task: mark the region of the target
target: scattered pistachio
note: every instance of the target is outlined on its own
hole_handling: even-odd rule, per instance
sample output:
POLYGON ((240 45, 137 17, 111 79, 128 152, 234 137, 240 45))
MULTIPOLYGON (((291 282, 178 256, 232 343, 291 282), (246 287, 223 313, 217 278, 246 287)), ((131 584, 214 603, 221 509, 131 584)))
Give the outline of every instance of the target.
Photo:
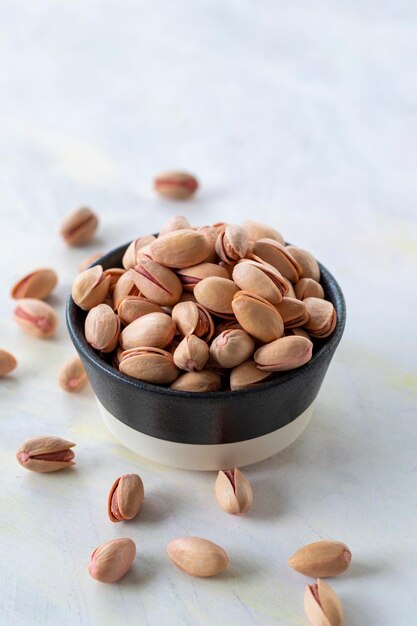
POLYGON ((73 465, 74 452, 70 449, 76 445, 76 444, 57 437, 42 436, 29 439, 23 443, 17 452, 16 457, 21 466, 29 470, 43 473, 61 470, 73 465))
POLYGON ((40 300, 29 298, 19 300, 14 311, 14 319, 25 332, 37 338, 47 338, 54 334, 58 325, 58 316, 52 307, 47 303, 40 300))
POLYGON ((77 246, 82 245, 90 241, 98 225, 98 219, 91 209, 86 207, 82 207, 72 212, 64 221, 61 227, 61 235, 66 243, 71 246, 77 246))
POLYGON ((42 268, 33 271, 22 278, 13 286, 11 293, 12 298, 17 299, 25 298, 44 299, 52 292, 57 283, 57 276, 54 270, 46 268, 42 268))
POLYGON ((189 198, 194 194, 198 187, 198 181, 194 176, 186 172, 174 171, 162 173, 154 179, 154 187, 157 193, 167 198, 177 200, 184 200, 189 198))
POLYGON ((343 609, 340 600, 332 587, 317 577, 316 583, 311 585, 306 586, 304 598, 304 604, 305 612, 311 626, 344 626, 344 618, 343 609))
POLYGON ((245 475, 236 468, 231 470, 219 471, 215 485, 215 492, 216 498, 220 506, 228 513, 236 515, 240 515, 245 513, 251 508, 253 500, 253 494, 251 486, 245 475))
POLYGON ((95 549, 91 556, 88 571, 93 578, 104 583, 114 583, 121 579, 128 571, 131 567, 136 556, 136 546, 133 540, 129 538, 120 538, 107 541, 95 549))
POLYGON ((181 537, 170 542, 167 547, 168 556, 175 565, 185 572, 193 576, 200 577, 207 577, 214 576, 225 570, 228 565, 229 561, 227 553, 218 545, 206 539, 195 537, 181 537))
POLYGON ((351 552, 345 544, 337 541, 318 541, 309 544, 296 551, 288 560, 289 565, 295 570, 307 576, 316 577, 326 577, 335 576, 344 572, 350 565, 352 556, 351 552))
POLYGON ((10 353, 6 350, 0 349, 0 378, 5 376, 13 371, 17 366, 17 361, 15 357, 10 353))
POLYGON ((88 380, 85 370, 79 357, 75 356, 66 362, 60 369, 58 380, 60 387, 67 392, 78 392, 87 384, 88 380))
POLYGON ((139 513, 144 497, 144 487, 141 478, 136 474, 126 474, 116 479, 109 493, 108 500, 108 516, 112 522, 116 522, 133 519, 139 513))

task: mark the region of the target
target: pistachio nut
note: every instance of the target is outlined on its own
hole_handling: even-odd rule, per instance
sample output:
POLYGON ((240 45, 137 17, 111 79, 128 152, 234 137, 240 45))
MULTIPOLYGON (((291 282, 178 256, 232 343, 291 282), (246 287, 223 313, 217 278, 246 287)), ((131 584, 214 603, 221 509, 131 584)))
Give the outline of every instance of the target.
POLYGON ((17 361, 15 357, 10 353, 4 349, 0 349, 0 378, 12 372, 17 366, 17 361))
POLYGON ((137 319, 150 313, 164 313, 165 311, 158 305, 150 302, 145 298, 141 296, 126 296, 118 303, 118 315, 121 322, 125 327, 137 319))
POLYGON ((141 262, 129 271, 137 287, 144 296, 151 301, 162 306, 174 306, 178 301, 182 292, 182 286, 180 280, 171 270, 152 260, 143 258, 141 262))
POLYGON ((41 268, 33 271, 22 278, 14 285, 11 291, 12 298, 17 299, 26 298, 45 299, 52 291, 57 283, 57 276, 54 270, 45 268, 41 268))
POLYGON ((210 355, 214 362, 225 368, 233 368, 239 365, 248 359, 252 354, 255 348, 255 343, 251 336, 242 329, 226 329, 213 340, 210 347, 210 355))
POLYGON ((119 358, 119 370, 123 373, 143 381, 156 384, 168 384, 172 382, 177 378, 179 371, 175 365, 172 354, 162 349, 150 347, 145 347, 141 348, 135 348, 122 352, 119 358))
POLYGON ((232 299, 239 290, 235 283, 231 280, 219 277, 208 277, 200 281, 194 288, 194 294, 198 303, 204 306, 210 312, 220 317, 233 318, 232 299))
POLYGON ((118 281, 125 272, 126 274, 126 270, 122 268, 108 268, 103 272, 103 276, 104 278, 108 276, 110 277, 109 292, 107 293, 112 294, 113 294, 116 285, 118 281))
POLYGON ((120 333, 120 321, 118 317, 114 312, 111 307, 105 304, 101 304, 89 310, 85 320, 85 337, 87 342, 95 349, 105 353, 112 352, 115 348, 118 342, 120 333))
POLYGON ((198 181, 194 176, 188 173, 179 171, 170 171, 159 174, 154 181, 154 187, 156 192, 167 198, 177 200, 184 200, 189 198, 194 194, 198 187, 198 181))
POLYGON ((196 228, 197 232, 203 234, 209 246, 210 251, 208 255, 204 260, 206 262, 217 263, 217 254, 215 250, 215 245, 218 235, 218 231, 212 226, 203 226, 196 228))
POLYGON ((74 465, 74 452, 70 449, 76 445, 76 444, 57 437, 42 436, 29 439, 22 444, 17 452, 16 457, 20 465, 29 470, 44 473, 61 470, 74 465))
POLYGON ((333 588, 328 584, 318 578, 316 583, 311 585, 306 586, 304 598, 304 606, 306 615, 311 626, 344 626, 344 615, 342 605, 339 598, 333 588))
POLYGON ((157 238, 150 246, 151 255, 153 260, 165 266, 180 269, 193 266, 202 262, 206 259, 210 251, 210 248, 206 238, 202 233, 191 229, 182 229, 170 232, 157 238))
POLYGON ((239 390, 251 387, 271 377, 272 373, 260 370, 254 361, 247 361, 232 369, 230 376, 230 386, 231 390, 239 390))
POLYGON ((87 375, 79 357, 75 356, 66 362, 60 369, 58 379, 59 384, 62 389, 68 392, 78 392, 85 386, 88 381, 87 375))
POLYGON ((219 471, 215 485, 215 496, 220 506, 228 513, 236 515, 240 515, 245 513, 251 508, 253 500, 253 494, 251 486, 245 475, 236 468, 229 470, 219 471))
POLYGON ((181 537, 170 542, 167 547, 167 553, 172 562, 183 571, 193 576, 202 577, 207 577, 216 575, 225 570, 228 565, 229 561, 227 553, 218 545, 206 539, 195 537, 181 537))
POLYGON ((144 497, 144 487, 141 478, 136 474, 126 474, 116 479, 110 490, 108 498, 108 514, 109 518, 112 522, 116 522, 133 519, 139 513, 144 497))
POLYGON ((192 229, 192 225, 190 223, 187 218, 181 215, 173 215, 164 225, 160 230, 159 235, 164 235, 164 234, 178 230, 187 229, 192 229))
POLYGON ((79 271, 81 272, 88 268, 88 267, 103 256, 103 254, 104 253, 98 252, 84 259, 79 266, 79 271))
POLYGON ((311 336, 319 338, 325 338, 332 334, 335 328, 337 321, 337 316, 336 311, 332 303, 324 299, 312 297, 308 297, 303 301, 306 307, 309 318, 308 322, 303 326, 311 336))
POLYGON ((214 324, 210 313, 200 304, 192 302, 179 302, 172 310, 172 317, 180 334, 185 337, 189 336, 193 334, 206 341, 210 340, 214 331, 214 324))
POLYGON ((253 246, 253 254, 260 258, 274 267, 285 277, 293 283, 298 281, 302 273, 302 267, 290 253, 287 247, 275 240, 267 238, 263 238, 255 242, 253 246))
POLYGON ((182 370, 191 371, 200 371, 206 366, 209 355, 209 348, 206 342, 194 335, 185 336, 181 342, 178 345, 173 355, 174 361, 177 367, 182 370))
POLYGON ((52 307, 44 301, 30 298, 18 300, 17 305, 14 311, 14 319, 25 332, 37 338, 46 338, 54 334, 58 325, 58 316, 52 307))
POLYGON ((119 279, 116 284, 114 288, 113 295, 113 305, 115 310, 118 311, 120 304, 125 297, 132 296, 139 296, 140 294, 139 290, 134 280, 133 276, 132 271, 126 271, 119 279))
POLYGON ((86 207, 82 207, 72 212, 63 222, 61 228, 61 234, 64 240, 68 245, 73 246, 82 245, 90 241, 98 225, 98 219, 91 209, 86 207))
POLYGON ((281 234, 275 229, 264 224, 253 221, 247 220, 242 223, 241 225, 246 232, 249 240, 253 242, 257 241, 258 239, 262 239, 266 238, 275 240, 284 245, 285 241, 281 234))
POLYGON ((140 317, 124 328, 120 336, 120 344, 124 351, 134 348, 147 347, 164 348, 170 344, 176 333, 176 328, 175 323, 169 315, 163 312, 154 312, 140 317))
POLYGON ((267 371, 285 371, 297 368, 305 364, 311 359, 313 346, 311 341, 301 336, 287 336, 276 340, 261 347, 255 352, 254 357, 255 362, 258 368, 267 371))
POLYGON ((320 283, 311 278, 301 278, 294 286, 295 296, 300 300, 304 300, 305 298, 310 297, 324 298, 324 292, 323 288, 320 283))
POLYGON ((337 541, 318 541, 306 545, 299 549, 289 558, 288 562, 289 566, 298 572, 310 577, 328 577, 335 576, 342 573, 347 570, 351 562, 352 555, 347 545, 337 541))
POLYGON ((241 226, 237 225, 229 224, 224 229, 219 232, 215 247, 216 252, 221 261, 229 264, 237 261, 245 257, 248 247, 248 238, 245 230, 241 226))
POLYGON ((284 323, 284 328, 288 328, 302 326, 308 322, 309 318, 305 304, 302 301, 295 298, 285 297, 282 302, 276 305, 276 307, 282 318, 284 323))
POLYGON ((291 245, 287 245, 286 249, 290 254, 293 259, 301 266, 302 270, 301 274, 305 278, 311 278, 317 282, 320 282, 320 269, 317 261, 313 255, 308 251, 298 247, 291 245))
POLYGON ((104 583, 114 583, 121 579, 128 571, 131 567, 136 556, 136 546, 133 540, 129 538, 120 538, 107 541, 95 549, 91 556, 90 562, 88 570, 90 574, 94 579, 104 583))
POLYGON ((184 290, 193 291, 196 284, 205 278, 212 276, 227 278, 229 278, 228 271, 223 267, 217 264, 205 262, 192 267, 182 269, 177 272, 182 284, 184 290))
POLYGON ((134 267, 139 261, 139 252, 144 248, 152 243, 156 238, 154 235, 150 235, 146 236, 140 237, 131 242, 127 248, 123 256, 122 260, 122 264, 125 269, 130 269, 134 267))
POLYGON ((253 293, 245 291, 238 291, 233 298, 232 307, 237 320, 244 330, 254 337, 265 343, 271 342, 283 336, 284 330, 284 325, 281 316, 275 307, 265 299, 253 293))
POLYGON ((262 297, 272 304, 276 304, 280 303, 289 290, 287 281, 275 268, 270 265, 252 260, 242 260, 236 264, 233 270, 232 278, 241 290, 246 290, 262 297))
POLYGON ((104 276, 102 265, 96 265, 81 272, 75 279, 72 286, 72 296, 75 303, 82 309, 87 311, 104 301, 108 293, 111 280, 110 276, 104 276))
POLYGON ((180 375, 170 386, 170 388, 180 391, 201 392, 209 392, 218 391, 221 386, 221 380, 219 375, 214 370, 209 369, 198 371, 191 371, 180 375))

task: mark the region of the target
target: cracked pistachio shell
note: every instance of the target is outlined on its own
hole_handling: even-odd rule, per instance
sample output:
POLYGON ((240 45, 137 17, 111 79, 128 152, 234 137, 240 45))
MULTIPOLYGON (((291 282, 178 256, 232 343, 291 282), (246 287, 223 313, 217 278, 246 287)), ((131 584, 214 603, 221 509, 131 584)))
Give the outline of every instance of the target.
POLYGON ((227 553, 218 545, 206 539, 195 537, 181 537, 170 542, 167 547, 167 553, 172 562, 183 571, 193 576, 202 577, 207 577, 216 575, 225 570, 228 565, 229 561, 227 553))
POLYGON ((221 230, 216 241, 215 248, 218 257, 224 262, 228 264, 233 263, 245 257, 248 247, 248 238, 245 230, 241 226, 230 224, 221 230))
POLYGON ((120 339, 120 344, 123 350, 127 350, 140 347, 147 347, 164 348, 170 344, 176 333, 176 328, 175 323, 169 315, 163 312, 155 312, 143 316, 137 319, 130 324, 121 332, 120 339))
POLYGON ((75 356, 66 362, 60 369, 58 379, 59 384, 62 389, 68 392, 78 392, 85 386, 88 381, 87 375, 79 357, 75 356))
POLYGON ((288 283, 280 273, 273 267, 265 263, 260 263, 253 260, 243 260, 237 263, 233 270, 232 278, 241 290, 249 291, 262 297, 272 304, 279 304, 288 292, 288 283))
POLYGON ((152 243, 156 238, 154 235, 149 235, 147 236, 139 237, 131 242, 125 252, 122 259, 122 264, 125 269, 130 269, 134 267, 139 261, 139 252, 144 248, 152 243))
POLYGON ((209 348, 206 342, 194 335, 190 335, 185 337, 178 345, 173 355, 174 361, 177 367, 182 370, 191 371, 200 371, 206 366, 209 355, 209 348))
POLYGON ((16 457, 20 465, 29 470, 44 473, 61 470, 73 465, 74 452, 70 449, 77 444, 58 437, 42 436, 27 439, 22 445, 17 452, 16 457))
POLYGON ((164 225, 160 230, 159 234, 160 236, 174 231, 186 229, 192 229, 192 226, 186 217, 181 215, 173 215, 164 225))
POLYGON ((122 324, 127 326, 137 319, 150 313, 164 313, 165 311, 158 305, 150 302, 145 298, 141 296, 127 296, 122 299, 118 305, 118 315, 122 324))
POLYGON ((282 244, 285 243, 284 239, 280 233, 275 229, 271 227, 258 222, 247 220, 249 221, 244 221, 241 225, 245 230, 250 241, 254 242, 260 239, 266 238, 275 240, 282 244))
POLYGON ((220 506, 229 514, 240 515, 245 513, 251 508, 253 501, 253 494, 251 486, 245 475, 236 468, 231 470, 219 471, 215 485, 215 496, 220 506))
POLYGON ((294 553, 288 560, 289 566, 298 572, 310 577, 326 577, 335 576, 342 573, 347 570, 351 562, 352 555, 350 550, 346 544, 336 541, 322 540, 305 545, 294 553))
POLYGON ((102 265, 97 265, 85 270, 76 276, 72 286, 72 296, 75 303, 81 308, 86 311, 103 302, 108 294, 111 280, 110 276, 104 276, 102 265))
POLYGON ((285 247, 286 249, 301 267, 302 271, 301 273, 303 278, 311 278, 316 281, 320 283, 320 269, 317 261, 313 255, 305 249, 299 248, 295 246, 290 245, 285 247))
POLYGON ((101 304, 89 310, 85 320, 85 337, 87 342, 95 349, 105 353, 112 352, 117 345, 120 333, 120 321, 118 317, 114 312, 111 307, 106 304, 101 304))
POLYGON ((179 333, 184 337, 194 335, 207 341, 211 340, 214 330, 214 324, 210 313, 200 304, 193 302, 179 302, 172 310, 172 317, 177 327, 179 333))
POLYGON ((294 286, 295 296, 300 300, 304 300, 305 298, 310 297, 324 298, 324 292, 323 288, 320 283, 311 278, 301 278, 294 286))
POLYGON ((22 329, 28 334, 38 338, 46 338, 52 336, 56 331, 58 324, 58 316, 52 307, 44 301, 30 298, 26 298, 17 301, 17 305, 14 311, 14 319, 22 329))
POLYGON ((177 272, 183 286, 183 289, 189 291, 193 291, 195 285, 203 279, 212 276, 227 278, 229 278, 228 270, 218 264, 205 262, 192 267, 182 269, 177 272))
POLYGON ((179 371, 175 365, 172 354, 162 349, 150 347, 135 348, 122 352, 119 357, 119 370, 123 373, 143 381, 156 384, 168 384, 172 382, 177 378, 179 371))
POLYGON ((284 328, 302 326, 309 321, 309 317, 306 306, 302 301, 294 298, 286 297, 276 307, 282 317, 284 324, 284 328))
POLYGON ((157 193, 167 198, 177 200, 184 200, 189 198, 194 194, 198 187, 198 181, 194 176, 186 172, 176 171, 170 171, 159 174, 154 181, 154 188, 157 193))
POLYGON ((315 584, 306 586, 304 598, 304 607, 307 618, 311 626, 344 626, 344 615, 341 602, 333 588, 328 584, 318 578, 315 584))
POLYGON ((232 303, 233 311, 239 323, 249 334, 263 342, 267 343, 275 340, 282 336, 284 332, 284 325, 281 316, 275 307, 266 300, 259 296, 250 292, 244 291, 238 291, 234 297, 232 303))
POLYGON ((17 366, 17 361, 15 357, 10 353, 4 349, 0 349, 0 378, 12 372, 17 366))
POLYGON ((228 318, 233 317, 232 299, 239 290, 235 283, 231 280, 219 277, 208 277, 200 281, 194 288, 194 294, 199 304, 203 305, 209 312, 219 316, 228 318))
POLYGON ((82 245, 90 241, 98 225, 98 219, 91 209, 86 207, 82 207, 72 212, 64 221, 61 227, 61 234, 64 240, 68 245, 73 246, 82 245))
POLYGON ((221 386, 221 380, 219 375, 213 370, 206 369, 206 370, 185 372, 185 374, 181 374, 170 386, 170 388, 181 391, 200 392, 207 392, 218 391, 221 386))
POLYGON ((121 579, 128 571, 131 567, 136 555, 136 546, 133 540, 129 538, 120 538, 107 541, 95 549, 91 556, 88 571, 93 578, 104 583, 114 583, 121 579))
POLYGON ((210 355, 214 362, 225 368, 234 368, 247 360, 253 353, 255 346, 255 342, 248 333, 241 329, 226 329, 215 338, 211 344, 210 349, 210 355))
POLYGON ((114 309, 118 311, 121 302, 125 297, 132 296, 139 296, 140 294, 139 290, 135 282, 131 271, 126 271, 119 279, 116 284, 114 288, 113 295, 113 301, 114 309))
POLYGON ((336 311, 332 303, 323 299, 312 297, 308 297, 304 301, 309 318, 308 322, 303 326, 311 336, 319 338, 325 338, 332 334, 335 328, 337 321, 337 316, 336 311))
POLYGON ((109 290, 108 294, 112 295, 114 291, 116 285, 118 281, 123 275, 126 271, 125 269, 121 268, 108 268, 103 272, 103 276, 105 279, 108 275, 110 278, 109 290))
POLYGON ((116 479, 109 492, 107 505, 109 518, 112 522, 116 522, 133 519, 139 513, 144 497, 144 487, 141 478, 136 474, 126 474, 116 479))
POLYGON ((265 262, 270 264, 282 274, 286 278, 291 282, 294 283, 298 281, 302 273, 302 268, 295 258, 293 258, 287 247, 275 240, 267 238, 263 238, 255 242, 253 248, 253 254, 260 258, 265 262))
POLYGON ((248 361, 232 369, 230 376, 230 386, 231 390, 239 390, 251 387, 265 380, 271 376, 271 372, 261 371, 256 365, 255 361, 248 361))
POLYGON ((218 235, 218 231, 212 226, 205 225, 207 226, 198 227, 196 232, 203 234, 209 246, 210 251, 208 255, 204 260, 206 262, 212 262, 216 263, 218 259, 217 258, 217 254, 215 250, 215 245, 218 235))
POLYGON ((150 259, 143 258, 134 269, 128 270, 141 294, 151 301, 162 306, 173 306, 179 301, 182 291, 182 286, 180 281, 176 274, 166 267, 150 259))
POLYGON ((287 336, 276 340, 263 346, 256 351, 254 355, 254 359, 258 368, 267 371, 285 371, 297 368, 305 364, 311 359, 313 346, 311 341, 301 336, 287 336))
POLYGON ((210 250, 207 240, 203 234, 191 229, 180 229, 160 236, 152 243, 150 247, 152 259, 161 264, 168 267, 180 269, 196 265, 204 261, 209 254, 210 250))
POLYGON ((14 285, 11 291, 12 298, 17 299, 26 298, 45 299, 52 291, 57 283, 57 276, 54 270, 46 268, 42 268, 33 271, 22 278, 14 285))

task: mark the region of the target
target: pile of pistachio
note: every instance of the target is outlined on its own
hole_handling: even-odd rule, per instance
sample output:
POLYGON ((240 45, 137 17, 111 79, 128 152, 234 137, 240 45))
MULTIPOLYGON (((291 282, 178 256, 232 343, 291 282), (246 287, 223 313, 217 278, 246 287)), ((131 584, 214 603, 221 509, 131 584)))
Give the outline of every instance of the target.
POLYGON ((113 365, 123 373, 143 381, 185 391, 239 390, 269 379, 275 374, 302 366, 311 359, 313 350, 311 338, 324 339, 334 331, 337 319, 333 304, 324 298, 318 263, 310 252, 292 245, 287 245, 279 232, 268 226, 250 221, 238 225, 221 223, 195 228, 183 216, 175 215, 162 229, 158 237, 151 235, 140 237, 131 242, 122 259, 122 266, 104 270, 100 264, 82 271, 73 282, 72 296, 76 304, 88 313, 85 322, 85 336, 88 343, 101 353, 110 354, 113 365))

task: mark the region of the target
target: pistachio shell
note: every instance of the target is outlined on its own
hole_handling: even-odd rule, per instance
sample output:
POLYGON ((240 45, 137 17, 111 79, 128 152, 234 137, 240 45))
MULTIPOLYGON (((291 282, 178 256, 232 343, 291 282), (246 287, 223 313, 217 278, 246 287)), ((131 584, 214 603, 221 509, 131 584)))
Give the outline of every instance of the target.
POLYGON ((139 261, 139 252, 144 248, 152 243, 156 238, 154 235, 150 235, 146 236, 140 237, 131 242, 125 252, 122 259, 122 265, 126 270, 135 267, 139 261))
POLYGON ((171 384, 170 388, 181 391, 200 392, 210 392, 219 390, 221 386, 221 380, 219 375, 212 370, 206 369, 207 370, 195 371, 191 371, 181 375, 171 384))
POLYGON ((307 323, 309 319, 306 306, 302 301, 294 298, 286 297, 276 307, 282 318, 284 323, 284 328, 287 328, 301 326, 307 323))
POLYGON ((234 281, 241 290, 249 291, 258 295, 265 299, 272 304, 279 304, 288 292, 288 283, 280 273, 273 267, 265 263, 260 263, 253 260, 243 260, 234 267, 232 276, 234 281))
POLYGON ((173 355, 174 361, 177 367, 180 369, 188 371, 200 371, 206 366, 209 355, 209 349, 206 342, 194 335, 190 335, 185 337, 178 345, 173 355))
POLYGON ((344 626, 344 617, 342 605, 336 593, 330 585, 318 578, 316 584, 306 586, 304 598, 304 604, 305 612, 311 626, 344 626))
POLYGON ((287 336, 276 340, 261 347, 255 352, 254 359, 258 368, 268 371, 287 371, 301 366, 308 362, 311 358, 313 345, 310 340, 300 336, 287 336))
POLYGON ((294 285, 295 294, 298 299, 303 300, 308 297, 324 298, 324 292, 323 288, 320 283, 311 278, 302 278, 294 285))
POLYGON ((248 247, 248 238, 245 230, 241 226, 230 224, 225 227, 225 229, 220 232, 216 241, 215 248, 217 254, 222 261, 226 263, 233 263, 245 257, 248 247))
POLYGON ((149 347, 143 348, 135 348, 122 352, 120 356, 119 370, 123 373, 143 381, 156 384, 168 384, 174 381, 177 377, 179 372, 174 363, 172 355, 168 352, 161 349, 149 347))
POLYGON ((58 380, 60 387, 67 392, 78 392, 85 386, 88 381, 87 375, 79 357, 75 356, 66 362, 60 369, 58 380))
POLYGON ((159 174, 154 181, 154 187, 156 192, 167 198, 177 200, 184 200, 189 198, 194 194, 198 187, 198 181, 194 176, 188 173, 179 171, 170 171, 159 174))
POLYGON ((248 359, 252 354, 255 347, 255 343, 251 336, 243 330, 239 329, 227 329, 217 336, 210 345, 210 356, 216 363, 225 368, 233 368, 239 365, 248 359))
POLYGON ((139 296, 140 294, 139 290, 135 283, 133 275, 131 271, 126 271, 119 279, 116 284, 114 288, 113 297, 113 301, 114 309, 118 311, 120 304, 125 297, 132 296, 139 296))
POLYGON ((311 336, 319 338, 325 338, 332 334, 335 328, 337 321, 337 314, 332 303, 323 299, 312 297, 308 297, 303 301, 306 307, 307 312, 309 316, 309 320, 304 326, 311 336))
POLYGON ((234 297, 232 303, 233 311, 239 323, 249 334, 263 342, 270 342, 282 336, 284 332, 284 325, 281 317, 276 308, 266 300, 255 294, 244 291, 238 291, 234 297))
POLYGON ((101 304, 90 309, 85 320, 85 337, 87 342, 95 349, 105 353, 112 352, 115 348, 118 342, 120 333, 120 322, 118 317, 114 312, 111 307, 105 304, 101 304))
POLYGON ((36 299, 27 298, 18 300, 17 305, 14 311, 14 319, 26 333, 38 338, 46 338, 54 334, 58 325, 58 316, 52 307, 48 303, 36 299))
POLYGON ((145 298, 141 296, 127 296, 122 299, 118 305, 118 315, 122 324, 126 326, 130 324, 137 319, 150 313, 164 313, 164 310, 158 305, 150 302, 145 298))
POLYGON ((74 454, 70 448, 74 447, 76 444, 57 437, 41 436, 28 439, 22 444, 17 452, 16 457, 20 465, 29 470, 44 473, 56 471, 64 469, 74 464, 73 460, 74 454))
POLYGON ((129 538, 120 538, 107 541, 94 550, 91 556, 89 567, 89 572, 92 577, 100 582, 109 583, 114 583, 121 579, 129 570, 136 556, 136 544, 129 538))
POLYGON ((208 540, 196 537, 181 537, 170 542, 167 548, 168 555, 175 565, 185 572, 193 576, 202 577, 207 577, 216 575, 226 569, 229 561, 227 554, 220 546, 208 540))
POLYGON ((267 238, 257 240, 253 247, 253 254, 261 258, 262 260, 276 268, 281 274, 293 283, 298 281, 302 272, 302 267, 292 256, 288 248, 277 241, 267 238))
POLYGON ((191 267, 204 261, 210 251, 210 248, 206 238, 203 234, 191 229, 181 229, 166 234, 159 237, 152 243, 150 247, 152 259, 165 266, 175 268, 180 268, 191 267))
POLYGON ((179 230, 186 229, 192 229, 191 225, 187 218, 181 215, 173 215, 164 225, 160 230, 159 235, 163 235, 167 233, 179 230))
POLYGON ((17 366, 17 361, 13 355, 6 350, 0 349, 0 378, 12 372, 17 366))
POLYGON ((303 278, 311 278, 320 283, 320 269, 317 261, 313 255, 305 249, 299 248, 295 246, 290 245, 285 248, 302 268, 302 274, 303 278))
POLYGON ((225 278, 229 278, 228 271, 223 267, 217 264, 205 262, 192 267, 186 268, 178 271, 178 275, 185 290, 192 291, 197 283, 203 279, 212 276, 216 276, 225 278))
POLYGON ((108 514, 109 518, 112 522, 116 522, 133 519, 137 515, 141 508, 144 497, 144 487, 141 478, 136 474, 126 474, 116 479, 109 493, 108 500, 108 514))
POLYGON ((308 333, 304 330, 300 328, 288 328, 286 329, 285 330, 285 335, 288 336, 292 336, 294 335, 304 337, 307 339, 311 339, 308 333))
POLYGON ((110 277, 109 292, 109 294, 113 294, 116 284, 121 277, 126 273, 126 270, 122 268, 108 268, 103 272, 103 276, 104 278, 108 276, 110 277))
POLYGON ((251 508, 253 500, 253 494, 251 486, 245 475, 236 468, 233 470, 219 471, 215 485, 215 496, 220 506, 227 512, 231 514, 238 515, 244 514, 251 508))
POLYGON ((72 296, 75 303, 82 309, 87 311, 103 302, 107 295, 109 290, 111 280, 110 276, 104 276, 102 265, 96 265, 81 272, 75 279, 72 286, 72 296))
POLYGON ((98 226, 98 218, 92 211, 92 210, 86 207, 82 207, 72 212, 64 221, 61 227, 61 234, 66 243, 71 246, 76 246, 84 244, 91 240, 92 237, 98 226))
POLYGON ((194 288, 194 294, 198 302, 205 307, 208 311, 221 317, 233 317, 232 301, 234 296, 239 290, 233 281, 225 278, 217 277, 209 277, 200 281, 194 288))
POLYGON ((263 381, 271 376, 271 372, 263 371, 259 369, 254 361, 248 361, 232 369, 230 376, 230 386, 231 390, 239 390, 251 387, 263 381))
POLYGON ((203 226, 197 228, 197 232, 199 232, 204 235, 209 246, 209 252, 208 256, 204 260, 204 262, 212 262, 217 263, 217 255, 215 249, 215 245, 218 235, 218 231, 212 226, 203 226))
POLYGON ((144 296, 150 301, 163 306, 174 306, 178 301, 182 292, 182 286, 180 280, 171 270, 152 260, 143 258, 141 262, 129 271, 137 287, 144 296))
POLYGON ((120 336, 120 343, 123 350, 127 350, 140 347, 147 347, 164 348, 170 344, 176 333, 176 328, 175 323, 170 316, 165 313, 156 312, 150 313, 137 319, 127 326, 122 332, 120 336))
POLYGON ((172 310, 172 317, 177 327, 178 331, 182 336, 186 337, 194 334, 198 337, 208 341, 211 339, 214 331, 214 324, 210 313, 200 304, 192 302, 179 302, 172 310))
POLYGON ((347 570, 351 562, 352 555, 347 545, 337 541, 318 541, 306 545, 295 552, 288 560, 289 565, 295 570, 307 576, 316 577, 326 577, 335 576, 342 573, 347 570))
POLYGON ((12 289, 11 294, 12 298, 16 299, 27 298, 43 299, 48 296, 57 284, 57 276, 54 270, 45 268, 41 268, 33 271, 25 276, 16 283, 12 289))
POLYGON ((275 240, 282 244, 285 243, 284 239, 278 231, 271 227, 258 222, 247 220, 249 221, 244 221, 241 225, 246 232, 249 240, 254 242, 260 239, 266 238, 275 240))

